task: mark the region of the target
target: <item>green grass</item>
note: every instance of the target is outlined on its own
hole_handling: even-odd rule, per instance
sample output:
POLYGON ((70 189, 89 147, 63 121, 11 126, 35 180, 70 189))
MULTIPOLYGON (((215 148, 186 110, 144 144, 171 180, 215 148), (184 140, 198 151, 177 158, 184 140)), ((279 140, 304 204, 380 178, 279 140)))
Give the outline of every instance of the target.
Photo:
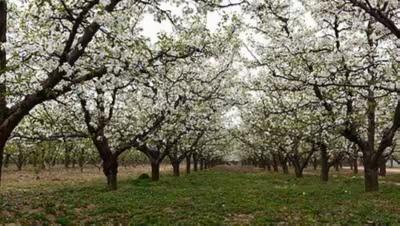
POLYGON ((98 223, 98 224, 115 223, 147 225, 152 224, 196 225, 243 224, 275 224, 281 222, 312 224, 317 223, 361 224, 374 222, 380 224, 400 224, 400 187, 388 184, 382 184, 380 193, 363 193, 363 182, 360 178, 342 177, 333 178, 326 184, 321 184, 317 176, 306 176, 300 179, 279 174, 230 172, 222 170, 211 170, 180 177, 165 176, 158 182, 143 180, 130 179, 119 182, 119 190, 111 192, 105 190, 103 181, 78 185, 45 187, 26 190, 4 191, 0 193, 0 223, 19 223, 25 225, 30 225, 39 223, 64 225, 98 223))

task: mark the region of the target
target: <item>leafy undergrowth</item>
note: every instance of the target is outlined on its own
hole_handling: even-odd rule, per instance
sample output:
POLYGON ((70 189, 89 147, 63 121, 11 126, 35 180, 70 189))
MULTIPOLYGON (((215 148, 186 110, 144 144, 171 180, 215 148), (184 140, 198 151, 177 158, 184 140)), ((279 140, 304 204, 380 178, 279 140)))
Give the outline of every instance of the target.
POLYGON ((256 172, 246 172, 221 170, 215 169, 176 178, 169 176, 164 176, 158 183, 147 180, 127 179, 119 182, 119 190, 111 192, 106 190, 102 181, 96 181, 84 184, 58 185, 30 189, 8 190, 0 192, 0 223, 18 223, 23 225, 42 224, 59 224, 63 225, 96 223, 101 224, 119 223, 126 224, 180 224, 184 225, 202 224, 206 225, 225 224, 266 224, 283 222, 308 224, 317 223, 349 224, 360 224, 371 223, 384 224, 389 223, 396 224, 400 223, 400 196, 399 187, 391 184, 382 184, 380 193, 363 193, 363 182, 360 178, 340 176, 332 179, 326 184, 320 184, 318 176, 306 176, 300 179, 279 174, 256 172))

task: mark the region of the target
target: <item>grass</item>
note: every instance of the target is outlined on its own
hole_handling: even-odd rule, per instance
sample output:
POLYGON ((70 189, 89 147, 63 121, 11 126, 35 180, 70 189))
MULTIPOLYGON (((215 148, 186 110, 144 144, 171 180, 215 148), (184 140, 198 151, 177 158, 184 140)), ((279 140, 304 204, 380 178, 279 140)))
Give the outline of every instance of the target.
POLYGON ((119 182, 119 187, 117 191, 110 192, 105 189, 103 181, 98 180, 84 184, 58 185, 37 187, 30 189, 23 189, 5 190, 0 193, 0 223, 18 223, 23 225, 42 224, 58 224, 62 225, 81 224, 106 224, 115 223, 144 225, 157 224, 191 225, 196 224, 210 225, 231 224, 275 224, 280 222, 312 224, 319 223, 346 224, 363 224, 367 223, 388 224, 400 224, 400 194, 398 186, 391 184, 382 184, 380 193, 363 193, 363 180, 357 177, 337 176, 326 184, 321 184, 317 176, 306 176, 300 179, 275 173, 252 172, 252 173, 237 172, 221 169, 215 169, 176 178, 169 176, 163 176, 159 182, 129 178, 119 182))

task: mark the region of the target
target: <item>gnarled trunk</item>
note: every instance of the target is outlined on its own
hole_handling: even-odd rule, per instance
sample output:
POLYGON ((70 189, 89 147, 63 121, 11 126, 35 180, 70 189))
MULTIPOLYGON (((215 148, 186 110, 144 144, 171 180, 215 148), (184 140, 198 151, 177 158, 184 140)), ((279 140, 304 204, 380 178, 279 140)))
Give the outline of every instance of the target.
POLYGON ((103 172, 105 175, 107 179, 107 185, 109 190, 117 190, 117 180, 118 166, 118 162, 116 158, 114 157, 113 157, 109 159, 105 159, 103 162, 103 172))
POLYGON ((277 157, 276 154, 273 154, 272 157, 272 167, 274 172, 279 172, 278 165, 277 157))
POLYGON ((288 166, 286 163, 281 165, 283 172, 283 174, 289 174, 289 171, 288 166))
POLYGON ((300 168, 295 166, 294 168, 295 172, 295 176, 298 178, 302 178, 303 176, 303 170, 300 168))
POLYGON ((378 169, 376 168, 370 167, 369 164, 365 164, 364 162, 364 172, 365 190, 366 192, 377 191, 379 190, 378 173, 378 169))
MULTIPOLYGON (((7 33, 7 1, 1 0, 0 3, 0 74, 2 77, 7 65, 6 52, 4 45, 7 40, 6 32, 7 33)), ((5 83, 1 80, 0 87, 0 126, 2 126, 7 116, 7 110, 6 93, 7 91, 5 83)), ((0 186, 1 184, 2 175, 3 161, 3 157, 5 145, 10 135, 10 132, 4 130, 8 129, 2 127, 0 131, 0 186)))
POLYGON ((194 171, 198 171, 198 155, 199 154, 195 153, 193 155, 193 169, 194 171))
POLYGON ((386 176, 386 159, 384 159, 380 162, 379 171, 379 176, 386 176))
POLYGON ((266 165, 268 171, 269 171, 273 170, 271 169, 271 165, 269 161, 265 161, 265 165, 266 165))
POLYGON ((320 145, 320 151, 321 169, 321 179, 323 182, 327 182, 329 178, 329 162, 328 156, 327 149, 326 145, 322 145, 324 144, 320 145))
POLYGON ((339 163, 335 162, 334 165, 335 171, 337 171, 338 173, 339 169, 339 163))
POLYGON ((200 170, 203 170, 204 168, 204 160, 202 157, 200 160, 200 170))
POLYGON ((313 170, 317 170, 318 164, 318 162, 316 158, 313 160, 313 170))
POLYGON ((353 172, 354 174, 358 174, 358 160, 356 156, 353 160, 353 172))
POLYGON ((1 186, 2 177, 3 161, 3 157, 5 142, 4 143, 0 143, 0 184, 1 186))
POLYGON ((281 154, 278 155, 279 158, 278 158, 284 174, 289 174, 289 171, 287 161, 287 157, 286 157, 281 154))
POLYGON ((191 170, 191 156, 189 155, 187 156, 186 157, 186 173, 189 174, 190 174, 191 170))
POLYGON ((171 162, 173 169, 173 175, 177 177, 181 176, 180 175, 180 163, 176 161, 177 162, 171 162))
POLYGON ((10 157, 11 155, 7 153, 5 155, 4 163, 4 167, 7 168, 8 168, 10 160, 10 157))
POLYGON ((156 161, 152 162, 151 163, 151 172, 152 176, 151 177, 152 181, 158 181, 160 177, 160 163, 156 161))

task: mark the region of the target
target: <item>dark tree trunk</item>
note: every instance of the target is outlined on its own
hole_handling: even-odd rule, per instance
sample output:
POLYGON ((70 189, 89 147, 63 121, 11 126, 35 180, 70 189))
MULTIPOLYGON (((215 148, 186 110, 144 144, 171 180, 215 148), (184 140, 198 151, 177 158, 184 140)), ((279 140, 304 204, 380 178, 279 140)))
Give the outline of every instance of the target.
POLYGON ((5 153, 4 166, 6 168, 8 168, 9 164, 10 158, 11 155, 7 153, 6 155, 5 153))
POLYGON ((107 181, 108 189, 111 190, 117 190, 117 173, 111 172, 105 177, 107 177, 107 181))
POLYGON ((40 166, 42 170, 46 169, 45 158, 46 151, 45 149, 41 149, 40 165, 40 166))
MULTIPOLYGON (((0 133, 0 186, 1 184, 2 175, 3 161, 3 157, 5 145, 10 135, 11 131, 7 131, 6 132, 7 128, 3 128, 3 124, 7 116, 8 111, 7 108, 6 94, 7 90, 6 85, 3 81, 0 84, 0 126, 2 126, 0 133)), ((6 43, 7 39, 6 32, 7 34, 7 1, 1 0, 0 3, 0 76, 2 76, 6 68, 7 59, 6 58, 6 51, 3 43, 6 43)))
POLYGON ((67 144, 65 148, 65 152, 63 153, 65 153, 64 164, 65 168, 69 169, 68 168, 70 167, 71 159, 71 155, 69 145, 67 144))
POLYGON ((384 176, 382 177, 386 176, 386 165, 381 165, 379 169, 379 176, 384 176))
POLYGON ((36 150, 33 154, 32 159, 32 164, 34 168, 37 168, 37 160, 38 157, 37 154, 36 150))
POLYGON ((313 169, 316 170, 317 170, 318 164, 317 158, 316 157, 313 161, 313 169))
POLYGON ((103 172, 107 178, 107 185, 110 190, 117 190, 117 180, 118 166, 118 162, 116 157, 112 157, 108 159, 105 159, 103 162, 103 172))
POLYGON ((378 173, 378 169, 371 167, 367 164, 364 163, 364 172, 365 190, 366 192, 377 191, 379 190, 378 173))
POLYGON ((353 172, 354 174, 358 174, 358 158, 356 157, 354 157, 353 162, 353 172))
POLYGON ((265 164, 267 168, 268 171, 271 171, 272 170, 270 162, 267 160, 265 160, 265 164))
POLYGON ((152 162, 151 164, 151 168, 152 172, 151 172, 152 174, 152 178, 151 176, 152 181, 158 181, 160 177, 160 163, 158 162, 152 162))
POLYGON ((4 143, 0 143, 0 186, 1 184, 2 179, 3 159, 3 154, 4 150, 5 142, 4 143))
POLYGON ((186 173, 189 174, 190 174, 191 170, 191 156, 189 155, 187 156, 186 157, 186 173))
POLYGON ((319 146, 320 150, 321 166, 321 179, 323 182, 327 182, 329 178, 329 162, 328 156, 327 149, 326 145, 322 144, 320 145, 319 146))
POLYGON ((21 155, 23 154, 19 153, 18 157, 17 155, 17 161, 16 159, 15 163, 17 167, 17 170, 20 171, 21 171, 25 161, 21 155))
POLYGON ((277 157, 275 153, 273 156, 272 154, 272 163, 273 171, 275 172, 279 172, 278 165, 277 157))
POLYGON ((280 154, 278 155, 280 164, 282 168, 283 173, 285 174, 289 174, 288 164, 287 163, 287 157, 286 157, 282 154, 280 154))
POLYGON ((80 171, 83 172, 83 169, 85 164, 84 149, 80 150, 79 149, 78 164, 80 168, 80 171))
POLYGON ((72 168, 75 168, 76 164, 76 159, 74 158, 72 158, 72 168))
POLYGON ((295 172, 295 176, 299 178, 302 178, 303 176, 303 170, 302 170, 298 167, 294 167, 295 172))
POLYGON ((297 155, 297 157, 293 157, 291 158, 291 162, 295 172, 295 176, 299 178, 303 177, 303 171, 305 167, 306 163, 307 165, 308 160, 305 160, 302 164, 300 159, 297 155))
POLYGON ((194 153, 193 156, 193 169, 194 171, 198 171, 198 158, 196 153, 194 153))
POLYGON ((54 156, 51 162, 51 166, 54 167, 55 166, 57 162, 57 158, 54 156))
POLYGON ((282 164, 283 175, 284 174, 289 174, 289 172, 288 165, 285 163, 286 164, 282 164))
POLYGON ((178 162, 172 162, 171 165, 172 163, 173 171, 173 175, 177 177, 181 176, 180 175, 180 163, 178 162))
POLYGON ((384 159, 380 162, 379 171, 379 176, 386 176, 386 159, 384 159))
POLYGON ((259 165, 261 169, 262 168, 264 170, 266 170, 266 163, 263 161, 261 161, 259 165))
POLYGON ((339 169, 339 163, 334 163, 335 172, 336 170, 338 173, 339 169))
POLYGON ((200 170, 204 170, 204 160, 202 157, 200 160, 200 170))

